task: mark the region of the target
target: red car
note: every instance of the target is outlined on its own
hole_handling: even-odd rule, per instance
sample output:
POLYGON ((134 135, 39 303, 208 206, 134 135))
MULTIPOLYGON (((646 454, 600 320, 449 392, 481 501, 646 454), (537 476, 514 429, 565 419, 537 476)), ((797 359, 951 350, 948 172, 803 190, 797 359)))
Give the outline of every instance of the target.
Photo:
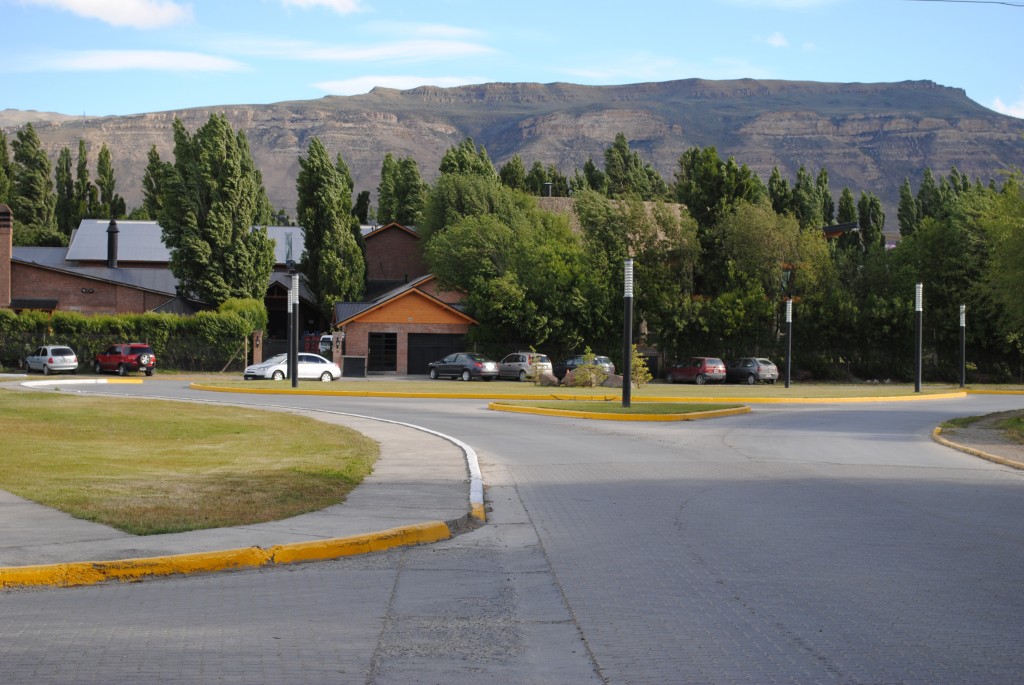
POLYGON ((102 353, 95 355, 94 372, 98 374, 105 372, 115 372, 123 376, 129 372, 143 370, 146 376, 152 376, 156 365, 156 357, 151 347, 145 343, 133 343, 129 344, 116 344, 109 347, 102 353))
POLYGON ((726 367, 722 359, 711 357, 692 357, 687 360, 676 362, 669 367, 666 373, 665 379, 667 383, 690 382, 700 385, 710 382, 722 383, 726 378, 726 367))

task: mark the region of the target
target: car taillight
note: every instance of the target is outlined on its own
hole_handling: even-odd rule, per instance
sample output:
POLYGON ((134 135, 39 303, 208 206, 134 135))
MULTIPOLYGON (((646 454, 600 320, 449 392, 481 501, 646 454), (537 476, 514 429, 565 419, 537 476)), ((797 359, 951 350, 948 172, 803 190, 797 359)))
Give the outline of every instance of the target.
POLYGON ((47 361, 47 363, 52 364, 54 363, 54 359, 53 357, 49 357, 47 361))
POLYGON ((482 363, 477 361, 478 362, 474 362, 474 364, 476 368, 480 368, 482 367, 482 363))

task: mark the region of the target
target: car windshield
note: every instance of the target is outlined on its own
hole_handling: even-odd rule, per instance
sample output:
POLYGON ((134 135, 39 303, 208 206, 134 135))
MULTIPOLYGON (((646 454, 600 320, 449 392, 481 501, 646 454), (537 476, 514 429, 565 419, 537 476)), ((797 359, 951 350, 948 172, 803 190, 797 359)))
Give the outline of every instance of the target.
POLYGON ((281 363, 287 360, 288 356, 285 352, 274 356, 266 360, 263 364, 276 364, 281 363))

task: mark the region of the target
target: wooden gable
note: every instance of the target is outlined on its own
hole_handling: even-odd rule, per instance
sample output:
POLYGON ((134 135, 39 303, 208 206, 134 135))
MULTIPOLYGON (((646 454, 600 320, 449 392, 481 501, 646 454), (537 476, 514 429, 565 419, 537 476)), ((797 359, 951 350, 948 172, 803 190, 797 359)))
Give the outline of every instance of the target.
POLYGON ((475 320, 456 309, 416 289, 410 289, 392 298, 387 300, 352 317, 346 322, 401 324, 476 324, 475 320))

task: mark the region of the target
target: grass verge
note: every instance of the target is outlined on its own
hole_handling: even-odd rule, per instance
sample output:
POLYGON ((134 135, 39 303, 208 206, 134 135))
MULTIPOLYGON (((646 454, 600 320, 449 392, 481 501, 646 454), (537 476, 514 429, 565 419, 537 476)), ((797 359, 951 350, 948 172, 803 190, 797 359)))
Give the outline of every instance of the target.
POLYGON ((4 426, 5 457, 0 462, 0 487, 19 496, 66 512, 76 517, 142 535, 241 525, 278 520, 339 503, 371 471, 380 449, 375 442, 354 431, 300 416, 245 409, 144 400, 131 400, 0 390, 0 425, 4 426))

